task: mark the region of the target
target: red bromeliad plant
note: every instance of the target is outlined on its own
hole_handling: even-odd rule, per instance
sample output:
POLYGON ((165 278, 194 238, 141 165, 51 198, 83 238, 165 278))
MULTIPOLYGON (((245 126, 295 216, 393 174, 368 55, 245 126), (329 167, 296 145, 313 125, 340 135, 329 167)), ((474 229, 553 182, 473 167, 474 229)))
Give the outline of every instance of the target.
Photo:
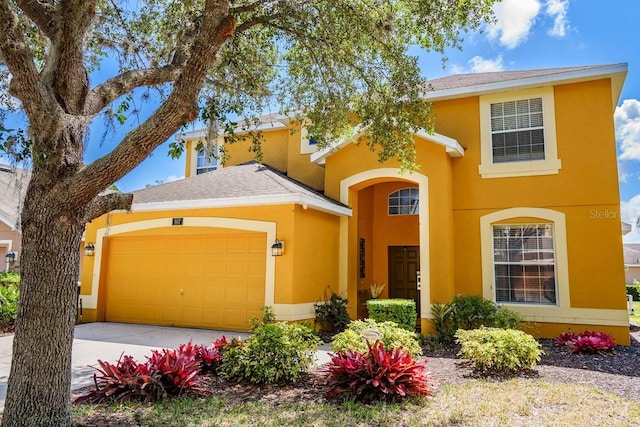
POLYGON ((210 346, 201 345, 198 349, 197 359, 199 360, 201 372, 205 373, 208 372, 213 372, 215 373, 222 363, 224 355, 229 349, 243 345, 243 341, 236 338, 233 338, 230 343, 224 336, 212 342, 210 346))
POLYGON ((146 364, 139 364, 130 356, 122 356, 115 365, 98 359, 100 368, 96 368, 99 374, 94 374, 94 380, 95 388, 76 399, 76 402, 99 403, 111 400, 118 401, 152 401, 159 400, 163 394, 159 382, 158 373, 150 371, 146 364))
POLYGON ((151 356, 148 357, 147 364, 151 372, 157 372, 159 375, 159 380, 167 395, 179 395, 186 392, 189 393, 206 394, 207 390, 203 386, 204 377, 200 376, 200 363, 197 358, 199 346, 194 346, 190 341, 189 343, 180 345, 177 349, 164 349, 160 351, 153 350, 151 356))
POLYGON ((353 350, 341 351, 331 356, 331 360, 325 368, 329 378, 327 397, 351 397, 358 401, 365 403, 376 401, 395 401, 414 396, 426 396, 430 394, 426 369, 426 361, 415 361, 407 351, 400 347, 390 351, 385 349, 382 342, 376 341, 372 347, 368 342, 368 352, 362 353, 353 350))
POLYGON ((79 397, 76 402, 99 403, 109 401, 156 401, 168 396, 177 396, 185 393, 202 395, 211 394, 204 385, 205 378, 200 371, 199 346, 189 343, 180 345, 177 349, 164 349, 160 351, 154 350, 145 363, 138 363, 130 356, 122 356, 115 365, 98 359, 101 368, 97 368, 98 374, 94 374, 95 389, 79 397))
POLYGON ((603 332, 589 330, 585 330, 576 335, 571 332, 559 334, 555 341, 555 346, 570 346, 570 353, 596 353, 604 351, 612 351, 615 347, 615 341, 611 335, 603 332))

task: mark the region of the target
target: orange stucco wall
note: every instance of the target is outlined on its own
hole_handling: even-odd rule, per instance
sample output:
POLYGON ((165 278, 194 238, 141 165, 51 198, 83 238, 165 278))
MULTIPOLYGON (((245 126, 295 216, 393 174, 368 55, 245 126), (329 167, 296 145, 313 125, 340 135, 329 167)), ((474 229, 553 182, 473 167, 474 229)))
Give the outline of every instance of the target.
MULTIPOLYGON (((293 303, 314 302, 323 300, 325 288, 329 285, 333 291, 337 291, 339 256, 339 217, 310 209, 306 209, 296 204, 293 228, 294 235, 298 237, 291 240, 291 244, 287 243, 285 249, 292 259, 292 280, 289 288, 290 296, 289 300, 293 303)), ((281 286, 282 290, 286 291, 287 287, 281 286)))
POLYGON ((609 83, 602 80, 597 82, 564 85, 554 88, 558 155, 562 163, 562 168, 557 175, 484 179, 477 172, 480 155, 479 135, 477 130, 478 98, 435 103, 436 130, 462 142, 466 149, 464 157, 453 161, 454 242, 456 265, 456 290, 462 293, 478 293, 481 287, 482 261, 480 257, 479 217, 495 211, 513 207, 542 207, 562 212, 566 215, 571 299, 571 307, 617 309, 624 308, 624 273, 622 269, 622 253, 615 144, 609 83), (471 125, 462 127, 456 125, 456 121, 471 125), (457 121, 450 120, 455 114, 457 121))
MULTIPOLYGON (((483 294, 482 271, 491 267, 491 261, 481 258, 480 217, 509 208, 543 208, 563 213, 566 221, 568 280, 570 309, 590 309, 595 317, 598 310, 623 310, 625 306, 617 169, 610 83, 607 79, 592 82, 560 85, 554 88, 556 133, 558 156, 562 164, 558 174, 494 178, 483 178, 478 171, 481 156, 480 119, 480 97, 472 97, 436 102, 434 106, 436 132, 457 140, 466 149, 462 158, 448 158, 442 148, 433 143, 417 139, 418 172, 428 177, 431 302, 446 302, 456 293, 483 294)), ((384 201, 382 189, 391 178, 358 184, 351 189, 348 203, 354 210, 354 217, 349 219, 348 244, 348 281, 349 297, 354 298, 356 290, 366 288, 369 282, 386 280, 386 246, 399 236, 408 242, 414 232, 406 225, 395 225, 378 216, 376 204, 384 201), (373 267, 366 271, 365 283, 358 276, 358 236, 373 241, 373 267)), ((394 161, 378 164, 376 156, 365 148, 352 145, 328 157, 326 164, 325 192, 332 198, 340 199, 340 181, 361 172, 382 167, 398 167, 394 161)), ((629 342, 624 326, 608 326, 602 327, 613 332, 620 343, 629 342)), ((550 321, 537 330, 542 334, 553 334, 563 324, 550 321)), ((542 221, 527 217, 527 221, 542 221)))

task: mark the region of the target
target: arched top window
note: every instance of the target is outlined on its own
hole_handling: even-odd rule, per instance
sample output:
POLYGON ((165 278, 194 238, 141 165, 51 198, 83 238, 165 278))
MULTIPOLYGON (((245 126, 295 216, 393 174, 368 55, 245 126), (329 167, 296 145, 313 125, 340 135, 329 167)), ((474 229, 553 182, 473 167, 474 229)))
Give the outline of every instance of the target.
POLYGON ((388 198, 388 215, 417 215, 419 211, 419 189, 415 186, 410 188, 404 188, 391 193, 388 198))

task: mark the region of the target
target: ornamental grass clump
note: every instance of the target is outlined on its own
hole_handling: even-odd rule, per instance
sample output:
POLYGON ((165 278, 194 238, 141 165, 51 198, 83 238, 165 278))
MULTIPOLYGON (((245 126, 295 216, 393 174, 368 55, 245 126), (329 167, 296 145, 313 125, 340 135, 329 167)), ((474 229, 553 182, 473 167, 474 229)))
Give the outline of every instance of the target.
POLYGON ((420 361, 414 360, 409 352, 400 347, 393 350, 387 350, 381 341, 376 341, 373 345, 367 343, 368 351, 362 352, 353 350, 341 351, 331 357, 331 361, 326 365, 325 370, 328 376, 328 390, 326 394, 327 398, 338 398, 353 399, 359 402, 366 403, 378 401, 400 401, 408 397, 420 397, 429 395, 428 376, 426 370, 426 360, 420 361))
POLYGON ((458 355, 470 361, 473 369, 485 374, 516 374, 535 367, 543 352, 540 344, 531 336, 519 330, 480 327, 482 328, 471 330, 465 330, 459 329, 456 333, 457 343, 461 345, 461 349, 458 355))
POLYGON ((554 342, 556 346, 565 346, 569 347, 571 353, 595 353, 611 351, 615 348, 615 340, 611 335, 600 331, 585 330, 577 334, 572 333, 571 331, 559 334, 555 339, 554 342))

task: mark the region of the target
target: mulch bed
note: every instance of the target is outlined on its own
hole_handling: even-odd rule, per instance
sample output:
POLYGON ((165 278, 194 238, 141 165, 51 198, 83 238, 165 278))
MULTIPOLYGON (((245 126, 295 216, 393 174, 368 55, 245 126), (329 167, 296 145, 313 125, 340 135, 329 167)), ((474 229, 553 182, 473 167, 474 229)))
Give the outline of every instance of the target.
MULTIPOLYGON (((640 402, 640 327, 631 324, 631 347, 617 346, 614 352, 599 354, 572 354, 565 348, 554 347, 552 340, 539 340, 544 348, 545 354, 536 368, 518 377, 524 380, 586 385, 595 387, 640 402)), ((263 402, 276 407, 293 403, 315 403, 325 402, 326 383, 321 371, 315 370, 302 376, 296 383, 285 385, 269 385, 231 384, 218 378, 211 378, 210 387, 213 395, 223 399, 229 404, 240 404, 252 402, 263 402)), ((448 383, 458 384, 479 379, 464 361, 456 358, 457 349, 456 345, 436 350, 424 348, 428 368, 430 372, 432 394, 437 393, 439 388, 448 383)), ((116 413, 100 412, 75 424, 79 427, 102 425, 133 425, 116 413)), ((492 377, 483 377, 491 381, 501 381, 506 378, 492 377)))
MULTIPOLYGON (((631 325, 631 346, 616 346, 615 351, 609 353, 589 354, 570 354, 567 348, 554 347, 552 340, 541 340, 545 353, 537 367, 518 377, 526 380, 588 385, 640 402, 640 327, 631 325)), ((321 372, 314 371, 305 375, 294 384, 286 385, 267 385, 233 384, 217 379, 212 380, 211 389, 215 395, 224 399, 230 404, 260 401, 274 405, 301 402, 321 402, 326 388, 321 372)), ((432 381, 432 390, 435 394, 444 383, 457 384, 478 378, 463 360, 456 359, 457 345, 435 350, 424 348, 428 368, 432 381)), ((483 377, 488 380, 497 381, 505 380, 500 377, 483 377)))

